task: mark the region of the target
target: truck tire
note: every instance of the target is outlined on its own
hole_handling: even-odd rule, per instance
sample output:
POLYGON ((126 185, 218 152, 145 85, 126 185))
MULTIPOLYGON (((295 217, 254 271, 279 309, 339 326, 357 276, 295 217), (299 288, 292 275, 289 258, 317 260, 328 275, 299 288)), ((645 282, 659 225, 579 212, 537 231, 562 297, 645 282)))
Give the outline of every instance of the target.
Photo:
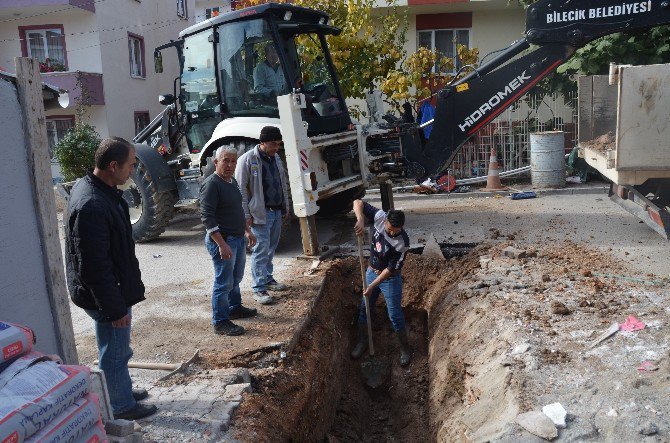
POLYGON ((152 178, 152 175, 138 157, 136 169, 131 175, 129 180, 123 186, 119 187, 123 192, 123 197, 129 205, 130 215, 134 240, 139 243, 153 240, 163 233, 173 216, 177 199, 173 190, 158 192, 152 178))
POLYGON ((348 214, 353 208, 353 204, 354 200, 362 198, 365 194, 366 190, 362 185, 339 193, 327 199, 317 201, 319 208, 317 215, 321 217, 329 217, 348 214))

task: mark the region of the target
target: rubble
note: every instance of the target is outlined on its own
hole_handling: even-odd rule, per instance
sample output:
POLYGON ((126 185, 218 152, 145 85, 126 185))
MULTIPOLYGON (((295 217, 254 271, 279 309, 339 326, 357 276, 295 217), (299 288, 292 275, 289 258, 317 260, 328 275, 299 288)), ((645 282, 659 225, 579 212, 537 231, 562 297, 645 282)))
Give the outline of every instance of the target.
POLYGON ((528 253, 524 250, 515 248, 511 246, 509 246, 502 251, 503 256, 515 259, 521 259, 526 257, 528 253))
POLYGON ((559 403, 553 403, 543 407, 542 412, 551 419, 554 424, 559 428, 566 428, 566 419, 567 413, 563 406, 559 403))
POLYGON ((550 441, 558 437, 558 432, 554 424, 550 418, 542 412, 534 411, 530 411, 517 416, 515 422, 531 433, 542 438, 550 441))

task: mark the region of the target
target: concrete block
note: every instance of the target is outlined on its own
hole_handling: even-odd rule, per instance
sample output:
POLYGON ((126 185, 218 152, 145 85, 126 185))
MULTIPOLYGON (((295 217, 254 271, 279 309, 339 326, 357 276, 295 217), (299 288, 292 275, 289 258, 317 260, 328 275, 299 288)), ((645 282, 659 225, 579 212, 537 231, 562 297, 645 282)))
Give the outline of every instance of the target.
POLYGON ((117 419, 113 420, 109 420, 105 425, 105 430, 107 434, 120 437, 124 437, 129 435, 135 432, 135 423, 132 421, 121 419, 117 419))
POLYGON ((509 246, 502 251, 503 256, 515 259, 519 259, 524 258, 527 256, 527 252, 524 250, 518 249, 511 246, 509 246))
POLYGON ((91 369, 90 376, 90 380, 91 386, 90 390, 98 396, 102 419, 104 424, 114 419, 113 412, 107 387, 105 376, 103 371, 98 369, 91 369))
POLYGON ((445 260, 444 256, 438 243, 434 235, 431 233, 425 245, 422 253, 422 257, 431 259, 440 260, 440 261, 445 260))
POLYGON ((242 401, 242 394, 245 392, 252 392, 251 383, 240 383, 238 384, 231 384, 226 386, 224 392, 223 399, 229 401, 242 401))

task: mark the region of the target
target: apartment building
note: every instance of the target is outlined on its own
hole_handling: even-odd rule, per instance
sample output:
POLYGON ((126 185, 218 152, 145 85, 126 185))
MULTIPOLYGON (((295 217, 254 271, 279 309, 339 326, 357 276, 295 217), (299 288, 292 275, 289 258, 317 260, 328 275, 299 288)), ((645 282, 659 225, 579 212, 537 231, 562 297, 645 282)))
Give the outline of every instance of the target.
MULTIPOLYGON (((21 0, 0 0, 0 69, 14 73, 14 57, 20 56, 31 57, 39 61, 44 83, 69 91, 70 105, 64 109, 47 111, 47 127, 50 149, 75 123, 75 104, 82 99, 82 88, 76 87, 78 79, 88 93, 88 112, 83 120, 95 126, 101 136, 119 136, 130 139, 163 109, 157 99, 161 93, 173 93, 173 79, 178 75, 178 63, 176 51, 166 51, 163 57, 164 73, 156 74, 153 68, 153 48, 176 38, 180 31, 196 22, 195 0, 21 0)), ((58 175, 58 167, 52 171, 58 175)))

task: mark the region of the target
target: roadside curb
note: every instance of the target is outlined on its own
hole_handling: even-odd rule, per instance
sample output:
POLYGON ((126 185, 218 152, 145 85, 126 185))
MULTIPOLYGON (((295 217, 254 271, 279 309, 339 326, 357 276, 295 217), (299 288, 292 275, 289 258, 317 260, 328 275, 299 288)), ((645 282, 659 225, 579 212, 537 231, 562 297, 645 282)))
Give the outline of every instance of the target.
MULTIPOLYGON (((506 197, 514 191, 510 190, 508 191, 502 191, 488 192, 482 191, 463 193, 425 194, 418 194, 409 192, 397 193, 394 192, 393 197, 396 200, 408 200, 455 199, 480 198, 489 198, 497 196, 506 197)), ((607 194, 610 186, 595 186, 591 187, 568 188, 556 189, 531 189, 523 191, 533 191, 539 196, 537 197, 555 195, 586 195, 607 194)), ((373 194, 367 194, 366 197, 371 200, 381 200, 381 196, 377 193, 373 194)))

